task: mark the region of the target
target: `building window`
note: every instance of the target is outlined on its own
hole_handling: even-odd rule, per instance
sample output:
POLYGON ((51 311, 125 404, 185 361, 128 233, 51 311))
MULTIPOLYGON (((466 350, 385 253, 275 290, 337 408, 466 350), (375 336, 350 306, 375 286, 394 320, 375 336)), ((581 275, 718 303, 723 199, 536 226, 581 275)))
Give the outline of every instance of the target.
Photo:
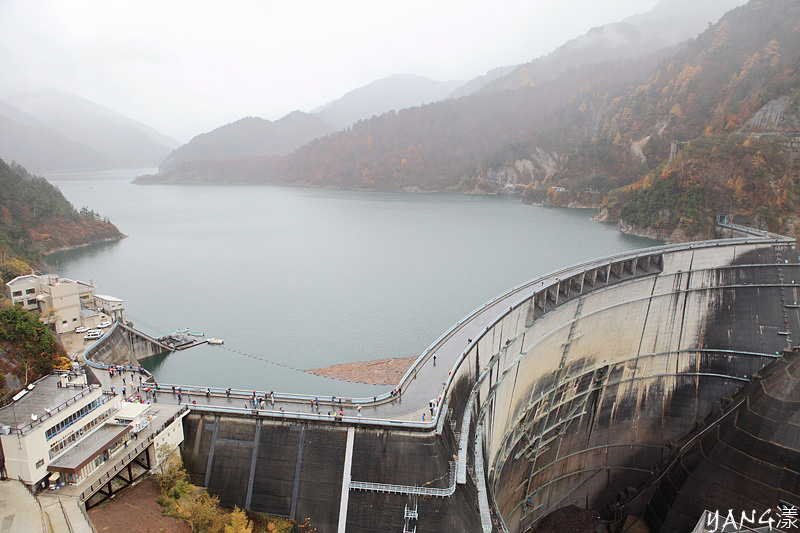
POLYGON ((44 459, 41 459, 37 461, 35 466, 38 468, 42 467, 44 464, 44 459))
POLYGON ((27 305, 36 305, 37 303, 38 302, 34 299, 30 299, 28 300, 27 301, 27 305))
POLYGON ((45 433, 47 441, 64 429, 96 408, 102 404, 101 399, 96 399, 76 412, 49 429, 45 433))
POLYGON ((35 293, 35 289, 31 288, 29 290, 28 288, 25 292, 26 295, 33 294, 35 293))
POLYGON ((13 291, 12 294, 13 297, 18 297, 22 296, 22 291, 13 291))

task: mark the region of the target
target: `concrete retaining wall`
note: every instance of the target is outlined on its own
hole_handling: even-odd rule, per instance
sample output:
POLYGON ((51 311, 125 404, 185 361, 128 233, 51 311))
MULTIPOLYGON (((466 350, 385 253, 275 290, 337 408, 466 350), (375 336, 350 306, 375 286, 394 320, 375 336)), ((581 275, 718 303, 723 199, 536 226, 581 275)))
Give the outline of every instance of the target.
POLYGON ((84 353, 86 359, 95 363, 105 365, 130 365, 139 366, 142 360, 168 351, 166 347, 159 344, 145 335, 133 329, 119 323, 115 323, 110 331, 101 339, 92 344, 84 353))
MULTIPOLYGON (((182 448, 184 463, 195 484, 208 487, 209 491, 220 496, 223 504, 290 517, 302 523, 307 516, 319 531, 336 531, 339 519, 348 426, 340 424, 283 422, 244 416, 219 416, 194 412, 184 419, 185 440, 182 448)), ((352 480, 412 486, 446 487, 449 483, 449 463, 457 446, 449 426, 443 435, 359 428, 355 431, 351 476, 352 480)), ((413 523, 419 526, 419 531, 475 531, 478 527, 474 485, 461 487, 451 498, 415 497, 404 494, 390 494, 350 490, 347 511, 347 531, 391 530, 392 524, 403 530, 405 505, 416 505, 418 517, 413 523)))

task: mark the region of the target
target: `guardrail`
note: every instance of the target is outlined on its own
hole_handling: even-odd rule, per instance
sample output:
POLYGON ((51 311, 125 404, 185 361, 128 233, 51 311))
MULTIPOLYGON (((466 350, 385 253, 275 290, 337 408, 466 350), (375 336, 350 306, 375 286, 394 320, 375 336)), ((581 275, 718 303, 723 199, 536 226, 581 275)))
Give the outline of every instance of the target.
MULTIPOLYGON (((675 251, 747 244, 794 244, 794 239, 777 235, 757 233, 756 236, 665 245, 611 255, 560 269, 521 284, 509 290, 478 307, 451 327, 423 352, 399 382, 397 389, 402 390, 408 382, 415 377, 427 359, 460 328, 464 326, 486 309, 509 296, 540 284, 545 280, 557 280, 543 288, 548 288, 582 272, 621 262, 675 251)), ((294 418, 306 420, 325 420, 327 415, 308 413, 290 413, 268 409, 236 408, 186 404, 189 408, 205 411, 244 414, 255 414, 272 418, 294 418)), ((433 419, 424 423, 407 420, 394 420, 341 417, 343 422, 374 425, 401 426, 417 429, 432 429, 437 426, 441 410, 433 419)), ((444 382, 445 395, 456 376, 457 371, 469 352, 485 333, 503 319, 506 313, 502 313, 491 321, 487 328, 479 333, 466 348, 452 366, 444 382)), ((334 408, 338 407, 338 400, 348 407, 392 401, 398 397, 391 392, 376 396, 361 398, 335 398, 334 408)), ((273 392, 276 401, 292 402, 307 405, 318 398, 321 406, 329 402, 316 395, 273 392)), ((228 391, 224 388, 175 385, 185 394, 205 394, 207 389, 213 394, 221 396, 228 391)), ((230 389, 232 393, 245 398, 252 398, 253 390, 230 389)), ((159 384, 157 391, 168 391, 173 385, 159 384)), ((511 307, 516 307, 530 296, 526 295, 511 307)), ((261 398, 266 392, 258 392, 255 398, 261 398)))
POLYGON ((339 423, 346 425, 354 424, 372 426, 388 426, 406 429, 427 430, 431 428, 431 423, 406 420, 383 419, 345 415, 316 413, 293 412, 270 409, 263 409, 248 407, 230 407, 205 404, 201 405, 182 403, 181 406, 190 410, 206 413, 215 413, 266 417, 277 420, 296 420, 339 423))
POLYGON ((85 349, 81 355, 84 362, 93 368, 101 370, 107 370, 112 367, 117 368, 123 368, 136 371, 145 374, 148 378, 152 378, 152 374, 141 366, 125 365, 112 365, 104 363, 96 362, 91 359, 93 351, 109 338, 114 331, 118 328, 129 331, 141 336, 149 341, 153 342, 161 346, 161 344, 142 333, 118 322, 114 322, 108 331, 106 331, 102 337, 94 342, 85 349))
MULTIPOLYGON (((622 261, 628 261, 655 254, 672 252, 686 249, 763 243, 789 244, 795 242, 791 238, 754 230, 753 236, 727 239, 664 245, 628 252, 615 254, 559 269, 516 286, 478 307, 458 321, 427 348, 401 378, 396 389, 400 391, 415 377, 429 358, 460 329, 481 313, 501 300, 548 280, 563 280, 580 272, 622 261)), ((253 412, 275 418, 325 419, 325 415, 281 412, 272 410, 191 405, 192 409, 253 414, 253 412)), ((431 429, 437 426, 439 414, 427 423, 404 420, 392 420, 343 417, 341 421, 431 429)), ((339 399, 343 406, 372 405, 394 400, 398 397, 392 391, 370 397, 335 398, 334 407, 338 406, 339 399)), ((444 382, 445 395, 450 387, 458 369, 473 346, 482 337, 483 331, 477 335, 452 366, 444 382)), ((318 399, 319 395, 275 392, 273 397, 280 401, 307 404, 318 399)), ((83 355, 85 361, 92 367, 107 370, 111 365, 91 361, 91 351, 118 327, 116 322, 105 336, 86 348, 83 355)), ((176 385, 183 393, 205 394, 207 389, 215 395, 226 394, 227 389, 195 386, 176 385)), ((251 396, 253 391, 237 389, 230 391, 246 398, 251 396)), ((488 330, 504 318, 503 312, 489 324, 488 330)), ((171 388, 170 384, 159 384, 157 391, 162 392, 171 388)), ((320 399, 319 403, 326 404, 325 400, 320 399)))
POLYGON ((83 353, 81 355, 85 363, 94 368, 103 369, 108 369, 109 366, 102 363, 96 363, 90 359, 91 352, 98 348, 102 342, 106 340, 110 335, 113 332, 117 329, 118 322, 114 322, 108 331, 105 332, 101 337, 84 349, 83 353))

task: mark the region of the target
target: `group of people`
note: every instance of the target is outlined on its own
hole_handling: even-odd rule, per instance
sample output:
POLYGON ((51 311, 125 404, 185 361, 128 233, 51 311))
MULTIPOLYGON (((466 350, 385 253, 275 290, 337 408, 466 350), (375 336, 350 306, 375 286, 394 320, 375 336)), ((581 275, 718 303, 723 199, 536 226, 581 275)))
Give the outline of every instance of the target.
MULTIPOLYGON (((268 403, 273 410, 275 406, 275 391, 264 392, 263 396, 254 390, 243 406, 247 409, 267 409, 268 403)), ((328 416, 331 416, 340 421, 344 416, 345 400, 332 395, 330 403, 333 410, 328 412, 328 416)), ((320 400, 317 395, 314 399, 310 399, 309 403, 312 412, 322 415, 320 408, 320 400)), ((177 403, 182 403, 184 392, 180 386, 171 385, 172 394, 177 397, 177 403)), ((152 395, 152 399, 155 403, 159 385, 155 384, 152 390, 149 386, 145 391, 145 401, 148 395, 152 395)), ((125 376, 121 373, 123 381, 122 392, 124 396, 127 391, 127 382, 125 376)), ((362 405, 355 405, 357 417, 362 417, 362 405)), ((208 400, 210 400, 212 392, 209 386, 203 392, 208 400)), ((400 388, 395 388, 390 393, 392 397, 400 396, 400 388)), ((226 400, 231 398, 232 390, 229 386, 225 391, 226 400)), ((139 377, 139 384, 136 388, 136 393, 141 394, 139 389, 142 385, 141 375, 139 377)), ((131 374, 130 383, 134 383, 134 374, 131 374)), ((284 407, 279 407, 280 412, 284 412, 284 407)), ((198 400, 191 400, 196 405, 198 400)), ((134 392, 133 385, 130 392, 134 392)), ((187 401, 192 399, 188 396, 187 401)))
MULTIPOLYGON (((142 376, 144 372, 141 366, 129 365, 108 365, 109 378, 119 377, 121 381, 121 386, 119 390, 125 401, 136 403, 144 403, 157 402, 156 392, 158 389, 158 384, 154 381, 151 387, 147 382, 147 375, 143 380, 142 376)), ((116 387, 112 385, 110 388, 111 394, 116 394, 116 387)))

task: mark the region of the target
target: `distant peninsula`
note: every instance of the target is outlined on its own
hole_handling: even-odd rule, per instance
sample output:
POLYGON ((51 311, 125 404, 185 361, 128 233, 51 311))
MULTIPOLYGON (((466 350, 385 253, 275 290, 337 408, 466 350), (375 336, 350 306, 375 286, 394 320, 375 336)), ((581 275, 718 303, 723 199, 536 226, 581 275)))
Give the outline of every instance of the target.
POLYGON ((0 274, 4 284, 19 275, 30 274, 33 267, 42 267, 45 255, 57 250, 78 247, 97 242, 122 239, 126 236, 112 223, 85 206, 78 211, 59 190, 45 179, 31 174, 21 165, 14 163, 8 164, 0 158, 0 274))

